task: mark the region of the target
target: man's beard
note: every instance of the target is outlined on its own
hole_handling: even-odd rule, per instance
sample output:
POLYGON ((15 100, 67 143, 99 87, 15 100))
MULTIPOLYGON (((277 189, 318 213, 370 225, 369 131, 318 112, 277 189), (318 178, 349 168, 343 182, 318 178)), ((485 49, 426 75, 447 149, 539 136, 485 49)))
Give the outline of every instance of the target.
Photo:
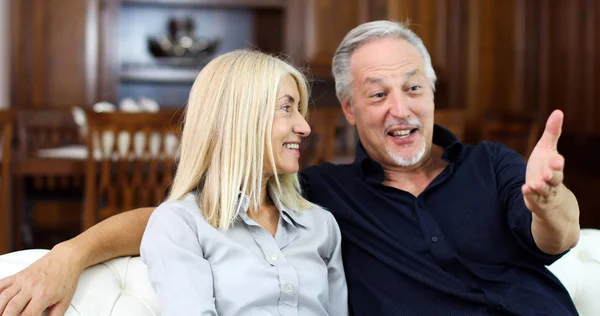
POLYGON ((410 157, 403 156, 399 156, 388 147, 386 145, 386 150, 389 157, 395 162, 397 166, 404 167, 410 167, 415 165, 421 161, 425 153, 426 146, 425 145, 423 141, 423 145, 420 151, 416 154, 410 157))
MULTIPOLYGON (((424 138, 422 138, 423 146, 421 150, 415 155, 411 157, 399 156, 388 147, 386 145, 386 151, 389 157, 395 162, 397 166, 404 167, 410 167, 415 165, 420 162, 423 157, 425 153, 425 147, 426 149, 424 138)), ((389 122, 384 126, 383 135, 387 135, 389 130, 395 126, 400 125, 413 126, 417 128, 418 130, 422 130, 422 125, 418 119, 415 118, 411 119, 401 119, 389 122)))

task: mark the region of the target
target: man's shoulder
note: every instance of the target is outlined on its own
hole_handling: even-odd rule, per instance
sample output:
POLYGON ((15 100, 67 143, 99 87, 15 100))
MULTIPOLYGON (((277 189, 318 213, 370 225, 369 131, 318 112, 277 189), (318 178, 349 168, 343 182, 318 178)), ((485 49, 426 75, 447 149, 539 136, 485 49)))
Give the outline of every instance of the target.
POLYGON ((325 163, 321 163, 323 164, 308 167, 303 169, 300 173, 302 178, 313 179, 332 178, 336 179, 348 175, 348 173, 353 171, 353 164, 341 164, 325 163))
POLYGON ((481 161, 481 158, 487 157, 492 158, 496 157, 500 155, 513 154, 516 152, 500 142, 496 142, 485 140, 475 144, 462 144, 461 149, 461 157, 465 160, 470 160, 481 161))
POLYGON ((353 165, 338 165, 330 163, 324 163, 318 166, 313 166, 303 169, 300 174, 300 182, 304 196, 309 200, 316 203, 324 203, 328 201, 332 190, 336 191, 340 188, 343 188, 355 181, 356 173, 354 170, 353 165))

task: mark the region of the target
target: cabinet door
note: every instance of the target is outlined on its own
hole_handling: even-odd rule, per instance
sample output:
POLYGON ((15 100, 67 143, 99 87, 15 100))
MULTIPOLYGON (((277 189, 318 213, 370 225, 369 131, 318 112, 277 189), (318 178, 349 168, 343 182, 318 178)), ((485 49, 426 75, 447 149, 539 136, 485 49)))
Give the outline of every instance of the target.
POLYGON ((96 101, 98 81, 99 21, 100 0, 22 0, 11 1, 12 47, 12 102, 15 107, 54 108, 62 108, 77 105, 87 105, 96 101))

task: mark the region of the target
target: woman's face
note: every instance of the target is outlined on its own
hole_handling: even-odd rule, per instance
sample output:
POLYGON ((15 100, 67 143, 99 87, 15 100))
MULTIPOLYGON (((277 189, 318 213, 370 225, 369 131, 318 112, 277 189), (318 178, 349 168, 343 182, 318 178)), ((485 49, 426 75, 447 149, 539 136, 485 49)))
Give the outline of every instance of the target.
MULTIPOLYGON (((274 158, 277 174, 291 174, 299 171, 299 162, 300 152, 299 148, 302 138, 308 136, 311 130, 303 115, 299 112, 300 96, 297 84, 295 80, 291 75, 287 75, 282 81, 278 91, 271 136, 274 158)), ((269 176, 275 173, 271 171, 270 163, 267 159, 265 168, 269 176)))

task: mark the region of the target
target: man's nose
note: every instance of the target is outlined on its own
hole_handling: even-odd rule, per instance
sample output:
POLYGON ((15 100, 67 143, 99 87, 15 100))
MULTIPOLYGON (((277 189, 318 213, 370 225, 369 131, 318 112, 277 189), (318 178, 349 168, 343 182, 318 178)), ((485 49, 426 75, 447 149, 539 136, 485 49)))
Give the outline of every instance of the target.
POLYGON ((405 96, 399 93, 395 93, 397 94, 392 95, 390 99, 389 98, 390 104, 390 109, 389 111, 392 116, 400 118, 404 118, 409 116, 410 114, 410 110, 408 106, 409 103, 405 96))

